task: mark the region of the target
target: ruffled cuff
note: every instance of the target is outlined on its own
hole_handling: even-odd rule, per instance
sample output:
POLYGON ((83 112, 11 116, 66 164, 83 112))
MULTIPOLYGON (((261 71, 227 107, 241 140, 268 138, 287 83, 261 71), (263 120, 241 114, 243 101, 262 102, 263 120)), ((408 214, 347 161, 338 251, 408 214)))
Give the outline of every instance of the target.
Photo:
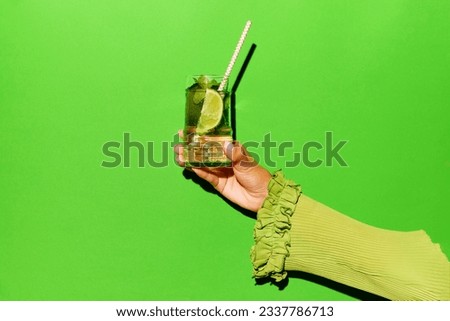
POLYGON ((290 218, 294 212, 297 203, 301 193, 301 188, 292 181, 286 179, 281 171, 276 171, 269 182, 268 189, 269 193, 257 215, 257 220, 254 229, 254 236, 255 244, 251 250, 251 258, 253 265, 253 277, 260 278, 271 277, 277 282, 281 281, 287 276, 287 272, 284 270, 285 260, 289 253, 288 248, 290 245, 290 233, 291 225, 290 218))

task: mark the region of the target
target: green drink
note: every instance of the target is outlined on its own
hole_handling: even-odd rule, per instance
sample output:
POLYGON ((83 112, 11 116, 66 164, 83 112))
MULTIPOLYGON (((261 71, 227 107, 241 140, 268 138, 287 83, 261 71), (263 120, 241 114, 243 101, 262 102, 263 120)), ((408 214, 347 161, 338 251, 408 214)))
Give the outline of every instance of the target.
POLYGON ((191 78, 186 91, 186 97, 184 137, 186 143, 184 151, 184 155, 186 167, 226 167, 231 166, 231 161, 227 158, 223 147, 226 142, 232 142, 232 129, 230 125, 230 94, 225 85, 219 92, 219 86, 223 77, 211 76, 206 76, 202 75, 191 78))
POLYGON ((251 21, 247 21, 243 31, 223 77, 203 75, 191 78, 190 77, 188 87, 186 90, 186 111, 184 133, 184 137, 186 144, 184 150, 185 167, 231 167, 231 162, 226 155, 224 148, 225 143, 232 142, 232 131, 230 115, 231 102, 230 93, 227 88, 228 84, 228 79, 251 24, 251 21))

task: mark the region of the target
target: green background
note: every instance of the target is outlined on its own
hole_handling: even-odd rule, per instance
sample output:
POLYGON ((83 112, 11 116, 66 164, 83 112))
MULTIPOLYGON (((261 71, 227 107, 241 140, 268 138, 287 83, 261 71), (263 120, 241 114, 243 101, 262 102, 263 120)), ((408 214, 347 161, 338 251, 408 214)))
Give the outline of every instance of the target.
MULTIPOLYGON (((450 1, 259 1, 35 0, 0 0, 0 300, 353 300, 351 293, 301 278, 292 277, 284 291, 268 284, 255 286, 249 257, 254 219, 245 215, 183 175, 182 170, 174 164, 170 143, 183 124, 185 76, 200 73, 223 74, 247 18, 254 22, 230 80, 232 84, 252 42, 258 45, 237 92, 238 140, 260 142, 269 131, 274 142, 293 141, 294 147, 283 156, 272 148, 272 171, 282 167, 288 177, 302 184, 304 193, 350 216, 375 226, 402 231, 425 229, 449 257, 450 253, 449 225, 450 193, 450 109, 450 1), (167 166, 139 168, 136 148, 131 153, 131 167, 103 168, 100 163, 112 160, 101 153, 103 144, 109 141, 123 142, 123 133, 129 133, 134 141, 155 143, 155 160, 167 159, 167 166), (349 140, 340 153, 349 166, 285 167, 285 162, 308 141, 324 142, 326 131, 332 131, 335 141, 349 140)), ((252 149, 262 160, 263 149, 252 149)), ((319 151, 313 157, 324 157, 319 151)))

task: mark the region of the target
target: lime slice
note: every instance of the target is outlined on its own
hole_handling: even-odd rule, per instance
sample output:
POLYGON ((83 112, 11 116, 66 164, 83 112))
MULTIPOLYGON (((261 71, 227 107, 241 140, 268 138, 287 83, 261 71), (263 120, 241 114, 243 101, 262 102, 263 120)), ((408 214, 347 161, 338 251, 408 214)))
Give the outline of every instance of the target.
POLYGON ((222 117, 223 107, 223 103, 222 98, 218 92, 212 89, 206 89, 205 98, 202 107, 201 112, 197 126, 197 133, 201 135, 209 131, 218 125, 222 117))

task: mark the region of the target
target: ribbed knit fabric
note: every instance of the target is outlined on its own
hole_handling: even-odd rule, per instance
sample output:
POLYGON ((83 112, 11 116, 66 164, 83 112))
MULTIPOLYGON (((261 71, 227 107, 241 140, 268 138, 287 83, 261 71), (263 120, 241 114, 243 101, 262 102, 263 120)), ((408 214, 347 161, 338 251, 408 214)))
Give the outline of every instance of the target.
POLYGON ((290 241, 289 254, 285 261, 285 270, 302 271, 317 275, 393 300, 450 300, 450 264, 438 245, 433 243, 424 231, 404 232, 391 231, 373 227, 350 218, 302 194, 291 218, 290 241))

